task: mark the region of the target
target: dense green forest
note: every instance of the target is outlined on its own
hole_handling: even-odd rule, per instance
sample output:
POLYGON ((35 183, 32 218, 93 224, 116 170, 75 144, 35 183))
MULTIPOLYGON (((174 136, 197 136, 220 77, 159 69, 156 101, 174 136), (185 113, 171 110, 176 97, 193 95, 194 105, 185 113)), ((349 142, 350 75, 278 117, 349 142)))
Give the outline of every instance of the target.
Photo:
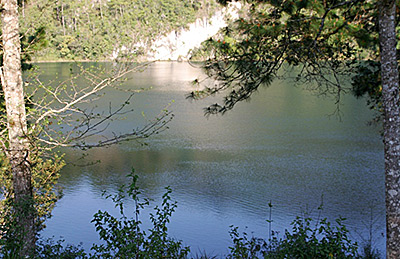
POLYGON ((217 6, 214 0, 190 0, 186 1, 176 0, 61 0, 52 1, 42 0, 29 1, 23 0, 21 4, 21 31, 23 35, 28 35, 38 31, 43 31, 45 39, 39 48, 31 49, 33 61, 62 60, 106 60, 111 58, 114 51, 123 49, 126 54, 137 56, 142 55, 150 50, 152 41, 158 37, 177 29, 183 28, 196 20, 196 18, 212 15, 217 6))

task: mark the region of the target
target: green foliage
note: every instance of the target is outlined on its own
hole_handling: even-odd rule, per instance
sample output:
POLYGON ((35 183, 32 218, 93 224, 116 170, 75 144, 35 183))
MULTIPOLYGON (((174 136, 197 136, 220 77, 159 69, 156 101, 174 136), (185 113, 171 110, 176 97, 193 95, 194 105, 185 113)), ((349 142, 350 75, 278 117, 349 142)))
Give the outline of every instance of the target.
MULTIPOLYGON (((292 67, 298 67, 296 80, 307 84, 308 88, 322 94, 334 94, 338 103, 342 94, 351 90, 350 82, 353 71, 357 68, 360 59, 376 60, 378 53, 378 43, 376 1, 298 0, 271 1, 251 0, 246 0, 241 17, 224 28, 219 34, 208 41, 199 52, 210 54, 204 65, 204 69, 209 76, 215 79, 218 83, 211 86, 205 86, 202 91, 192 92, 188 97, 198 99, 221 92, 225 92, 225 96, 221 104, 211 105, 204 111, 208 114, 224 113, 232 109, 238 102, 249 99, 254 92, 261 86, 269 85, 274 78, 281 76, 283 71, 282 66, 287 64, 292 67)), ((225 4, 232 1, 219 1, 225 4)))
MULTIPOLYGON (((57 200, 60 199, 62 194, 60 189, 55 186, 60 176, 59 172, 65 164, 62 155, 53 154, 51 158, 47 158, 43 150, 32 148, 29 158, 31 164, 33 201, 29 201, 34 204, 36 219, 35 217, 36 230, 39 231, 45 227, 44 221, 51 217, 51 212, 55 205, 57 200)), ((21 247, 21 231, 17 231, 19 226, 15 219, 17 218, 15 214, 14 206, 12 178, 9 162, 5 155, 1 153, 0 160, 0 179, 2 183, 1 190, 1 194, 3 198, 0 203, 0 210, 1 214, 0 223, 0 254, 5 255, 16 255, 21 247)), ((25 206, 29 208, 32 206, 25 206)))
POLYGON ((263 249, 268 246, 265 240, 261 238, 249 237, 247 233, 243 231, 242 236, 238 231, 238 227, 229 226, 232 228, 229 233, 234 246, 229 247, 231 253, 226 257, 230 259, 249 258, 257 258, 263 255, 263 249))
MULTIPOLYGON (((51 239, 44 240, 39 238, 36 248, 36 254, 33 258, 143 258, 187 258, 189 251, 189 247, 184 247, 181 241, 174 240, 168 236, 168 228, 167 226, 176 207, 176 202, 171 201, 171 189, 166 186, 166 191, 162 198, 161 206, 156 206, 150 216, 153 227, 146 232, 141 229, 142 222, 139 219, 140 212, 147 206, 149 206, 149 199, 140 200, 141 191, 137 186, 137 181, 138 177, 132 173, 129 176, 132 182, 128 187, 122 186, 116 195, 106 197, 112 199, 119 211, 121 217, 116 217, 107 212, 99 211, 95 214, 92 221, 95 225, 101 239, 105 244, 98 245, 94 244, 92 247, 94 254, 87 254, 81 246, 75 246, 71 245, 63 246, 64 240, 55 241, 51 239), (135 205, 133 213, 133 217, 128 217, 125 212, 124 203, 127 197, 133 199, 135 205)), ((0 226, 2 237, 0 240, 0 258, 13 258, 19 251, 21 244, 18 237, 14 236, 17 231, 18 226, 13 219, 12 213, 6 213, 2 216, 3 222, 0 226)), ((48 215, 49 209, 45 206, 47 203, 42 200, 34 202, 42 207, 36 210, 43 216, 38 218, 38 223, 44 223, 40 220, 48 215)), ((3 202, 5 208, 9 208, 12 204, 12 200, 6 198, 3 202)), ((55 200, 49 202, 54 206, 55 200)), ((48 185, 42 182, 43 187, 48 185)), ((47 165, 47 162, 39 162, 47 165)), ((7 211, 12 211, 3 209, 2 212, 7 211)))
POLYGON ((123 49, 131 54, 140 55, 149 50, 152 42, 155 38, 177 29, 183 28, 200 16, 208 15, 217 7, 214 0, 189 1, 171 0, 154 0, 150 1, 144 0, 98 0, 94 1, 86 0, 68 0, 55 1, 39 0, 27 2, 24 6, 21 22, 22 31, 28 31, 34 28, 45 28, 47 46, 33 54, 35 60, 61 59, 74 60, 89 60, 110 59, 115 51, 123 49))
POLYGON ((292 224, 292 234, 286 230, 285 239, 280 242, 276 250, 270 253, 275 258, 274 252, 278 255, 278 258, 284 258, 291 255, 297 258, 355 258, 357 254, 357 243, 352 243, 349 237, 347 228, 344 226, 342 217, 336 220, 336 226, 333 225, 325 219, 317 222, 315 226, 312 225, 312 220, 308 218, 303 219, 298 217, 292 224))
MULTIPOLYGON (((184 247, 181 242, 168 237, 168 224, 173 213, 177 207, 176 202, 171 201, 171 188, 165 187, 166 191, 163 195, 161 205, 154 208, 154 213, 150 213, 150 220, 153 226, 147 231, 141 230, 140 212, 150 205, 150 200, 143 198, 140 190, 137 184, 138 176, 133 173, 127 176, 133 181, 127 186, 121 186, 116 195, 107 195, 106 198, 111 198, 119 212, 119 218, 105 211, 97 211, 92 220, 103 244, 94 244, 91 249, 95 253, 91 254, 86 253, 81 246, 63 245, 64 240, 38 239, 35 258, 141 258, 145 259, 162 258, 189 258, 190 247, 184 247), (126 213, 126 201, 129 197, 134 203, 133 211, 126 213)), ((371 258, 375 259, 379 258, 379 254, 369 246, 365 246, 361 257, 357 252, 357 243, 353 243, 349 237, 349 232, 343 223, 344 219, 338 218, 333 225, 326 219, 314 221, 310 218, 297 217, 292 223, 291 231, 286 230, 284 238, 279 238, 276 232, 271 231, 269 239, 251 237, 245 232, 240 234, 238 228, 231 226, 230 235, 233 244, 229 247, 230 253, 224 258, 231 259, 240 259, 271 258, 277 259, 294 258, 371 258)), ((16 239, 12 246, 8 243, 2 243, 0 258, 13 258, 19 247, 16 239)), ((203 253, 190 258, 220 258, 203 253)))
POLYGON ((378 250, 373 248, 371 244, 366 244, 362 249, 362 253, 360 257, 360 258, 367 259, 378 259, 382 258, 378 250))
POLYGON ((31 171, 32 175, 33 195, 36 210, 38 219, 37 220, 37 230, 39 231, 45 227, 45 220, 51 217, 51 213, 57 202, 62 196, 62 192, 60 187, 56 185, 60 176, 60 170, 65 166, 64 155, 60 155, 55 152, 46 158, 46 154, 41 150, 34 154, 30 160, 33 166, 31 171))
POLYGON ((87 255, 84 250, 80 246, 76 246, 70 245, 63 246, 64 240, 60 240, 56 241, 49 239, 44 240, 40 239, 37 243, 36 254, 35 258, 58 259, 70 259, 87 258, 87 255))
POLYGON ((382 89, 380 73, 380 62, 369 60, 359 63, 355 70, 355 74, 352 78, 352 84, 353 86, 352 91, 355 96, 359 98, 366 96, 368 97, 367 101, 367 105, 372 109, 378 111, 378 115, 375 119, 380 121, 383 113, 382 102, 381 103, 382 93, 382 89))
POLYGON ((311 218, 305 218, 297 217, 292 224, 292 231, 286 231, 284 239, 278 239, 276 235, 269 240, 252 237, 250 239, 247 233, 239 234, 237 226, 231 229, 230 234, 234 246, 230 247, 231 252, 228 257, 233 259, 256 258, 323 258, 357 258, 357 244, 351 242, 348 235, 349 233, 343 222, 342 218, 337 219, 335 225, 333 225, 325 219, 323 219, 314 223, 311 218))
POLYGON ((92 249, 95 253, 91 257, 112 258, 186 258, 189 252, 189 247, 183 247, 181 241, 177 241, 168 237, 168 230, 167 225, 173 212, 175 211, 176 206, 176 202, 172 202, 170 197, 171 189, 167 186, 166 192, 162 197, 162 203, 160 207, 156 206, 154 214, 150 214, 150 218, 153 226, 147 233, 141 229, 142 222, 138 219, 142 209, 149 205, 149 200, 146 199, 140 200, 141 193, 137 185, 137 181, 138 177, 132 173, 129 176, 132 182, 125 191, 125 186, 120 188, 118 194, 111 197, 117 208, 119 209, 120 217, 118 218, 107 212, 99 211, 94 215, 93 222, 100 237, 105 243, 100 245, 93 245, 92 249), (130 218, 126 215, 124 207, 124 199, 129 197, 134 201, 135 207, 133 213, 133 217, 130 218))

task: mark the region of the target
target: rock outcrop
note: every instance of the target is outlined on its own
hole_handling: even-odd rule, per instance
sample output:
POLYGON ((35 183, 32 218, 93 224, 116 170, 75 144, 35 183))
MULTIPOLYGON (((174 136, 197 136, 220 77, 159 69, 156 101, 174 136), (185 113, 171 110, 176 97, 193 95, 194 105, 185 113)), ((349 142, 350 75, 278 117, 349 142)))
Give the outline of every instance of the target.
POLYGON ((182 61, 187 60, 190 56, 190 51, 196 47, 200 47, 201 43, 217 33, 223 27, 227 26, 227 19, 235 19, 238 17, 238 13, 241 7, 240 3, 236 2, 218 11, 210 18, 198 18, 195 23, 189 25, 188 29, 184 29, 179 31, 174 31, 165 36, 154 41, 150 51, 147 55, 147 60, 167 60, 182 61))

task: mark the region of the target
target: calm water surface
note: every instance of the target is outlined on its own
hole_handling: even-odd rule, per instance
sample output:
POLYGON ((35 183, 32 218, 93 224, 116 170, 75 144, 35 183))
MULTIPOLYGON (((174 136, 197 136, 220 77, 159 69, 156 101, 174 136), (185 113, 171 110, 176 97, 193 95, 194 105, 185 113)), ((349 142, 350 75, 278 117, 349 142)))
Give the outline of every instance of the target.
MULTIPOLYGON (((343 100, 341 121, 334 117, 328 117, 335 109, 333 100, 318 97, 293 85, 292 81, 277 81, 268 88, 259 89, 250 102, 241 103, 231 112, 223 116, 205 118, 202 108, 217 101, 218 97, 195 102, 186 101, 185 96, 192 88, 190 81, 202 75, 201 71, 185 63, 156 63, 143 72, 135 74, 124 86, 130 89, 153 88, 134 96, 132 104, 135 111, 126 120, 113 123, 111 130, 122 132, 139 126, 143 121, 142 110, 149 119, 174 100, 169 108, 176 116, 169 125, 170 129, 147 140, 147 147, 133 142, 111 147, 91 150, 85 161, 101 160, 100 164, 89 167, 74 166, 80 156, 76 150, 65 150, 68 165, 63 169, 60 184, 64 189, 64 196, 58 203, 43 235, 66 238, 67 243, 82 243, 88 250, 93 242, 99 242, 94 227, 90 222, 94 213, 99 210, 115 211, 112 203, 101 196, 103 190, 113 194, 120 185, 127 182, 125 176, 135 167, 144 195, 155 200, 154 205, 158 203, 166 185, 173 189, 172 197, 178 202, 177 211, 173 214, 170 230, 171 236, 183 240, 184 244, 191 246, 193 252, 204 251, 217 255, 226 254, 230 243, 228 231, 230 225, 235 225, 257 236, 267 237, 269 212, 268 203, 272 201, 272 229, 282 232, 296 216, 307 212, 316 217, 319 213, 316 208, 323 203, 322 215, 332 220, 340 216, 344 217, 354 239, 361 241, 360 235, 366 237, 372 217, 376 246, 382 250, 384 241, 381 235, 384 231, 384 171, 383 147, 378 128, 365 125, 373 116, 363 101, 347 96, 343 100)), ((69 64, 39 64, 44 72, 43 79, 53 78, 56 73, 61 77, 68 75, 69 64)), ((126 93, 110 91, 100 105, 100 109, 125 100, 126 93)), ((150 226, 144 211, 143 218, 145 228, 150 226)))

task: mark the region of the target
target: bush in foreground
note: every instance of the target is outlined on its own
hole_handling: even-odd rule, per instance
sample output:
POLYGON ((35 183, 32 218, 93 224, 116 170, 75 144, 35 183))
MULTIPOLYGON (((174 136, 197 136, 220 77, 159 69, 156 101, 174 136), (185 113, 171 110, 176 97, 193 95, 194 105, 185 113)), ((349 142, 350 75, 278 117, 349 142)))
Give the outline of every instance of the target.
POLYGON ((292 224, 292 231, 286 230, 284 239, 279 239, 275 236, 268 240, 254 237, 249 238, 247 233, 239 234, 237 226, 231 229, 230 234, 233 244, 230 248, 231 253, 227 257, 231 259, 250 258, 334 258, 355 258, 359 257, 357 253, 357 243, 352 243, 348 235, 349 233, 343 222, 342 218, 336 220, 336 225, 334 226, 325 219, 315 222, 310 218, 305 218, 297 217, 292 224))
MULTIPOLYGON (((144 208, 149 206, 150 200, 141 197, 141 192, 137 185, 138 176, 133 171, 128 177, 132 180, 130 186, 121 186, 116 196, 109 195, 105 198, 111 198, 115 205, 119 210, 119 217, 115 217, 106 211, 98 211, 94 216, 92 222, 95 226, 100 238, 104 243, 99 245, 94 244, 91 249, 94 254, 88 254, 79 246, 63 246, 63 240, 56 241, 50 240, 40 240, 37 245, 37 253, 36 258, 125 258, 148 259, 168 258, 173 259, 198 258, 217 258, 217 256, 211 256, 204 253, 190 257, 190 248, 183 246, 181 241, 173 239, 168 236, 168 223, 177 206, 175 202, 170 199, 171 188, 167 187, 162 199, 161 206, 156 206, 150 216, 152 228, 145 231, 141 229, 140 213, 144 208), (134 202, 133 216, 128 217, 124 205, 126 198, 131 198, 134 202)), ((340 218, 333 224, 326 219, 314 221, 307 217, 297 217, 292 223, 292 231, 285 230, 284 238, 279 238, 272 232, 268 239, 251 237, 245 232, 240 234, 237 227, 231 226, 230 235, 233 243, 230 248, 230 253, 224 258, 231 259, 275 258, 279 259, 294 258, 380 258, 375 250, 367 249, 362 257, 357 253, 358 246, 349 239, 349 232, 343 223, 344 219, 340 218)), ((4 245, 0 250, 0 258, 15 258, 4 250, 4 245)))
POLYGON ((105 244, 99 245, 93 245, 92 249, 94 253, 93 257, 98 258, 174 258, 187 258, 189 251, 189 247, 184 247, 181 241, 174 240, 168 236, 168 224, 171 216, 177 206, 176 202, 172 202, 170 197, 171 189, 166 186, 166 191, 162 198, 162 205, 154 207, 155 213, 150 213, 150 220, 154 226, 146 232, 141 229, 141 223, 139 216, 142 209, 149 205, 149 200, 145 199, 142 202, 139 197, 141 193, 137 185, 137 180, 138 176, 132 174, 128 175, 132 180, 126 191, 124 187, 120 188, 118 194, 112 197, 115 206, 119 208, 120 217, 116 218, 107 212, 100 211, 95 214, 92 222, 95 224, 96 230, 105 244), (135 205, 133 217, 129 218, 126 216, 124 208, 124 200, 127 196, 133 199, 135 205))

